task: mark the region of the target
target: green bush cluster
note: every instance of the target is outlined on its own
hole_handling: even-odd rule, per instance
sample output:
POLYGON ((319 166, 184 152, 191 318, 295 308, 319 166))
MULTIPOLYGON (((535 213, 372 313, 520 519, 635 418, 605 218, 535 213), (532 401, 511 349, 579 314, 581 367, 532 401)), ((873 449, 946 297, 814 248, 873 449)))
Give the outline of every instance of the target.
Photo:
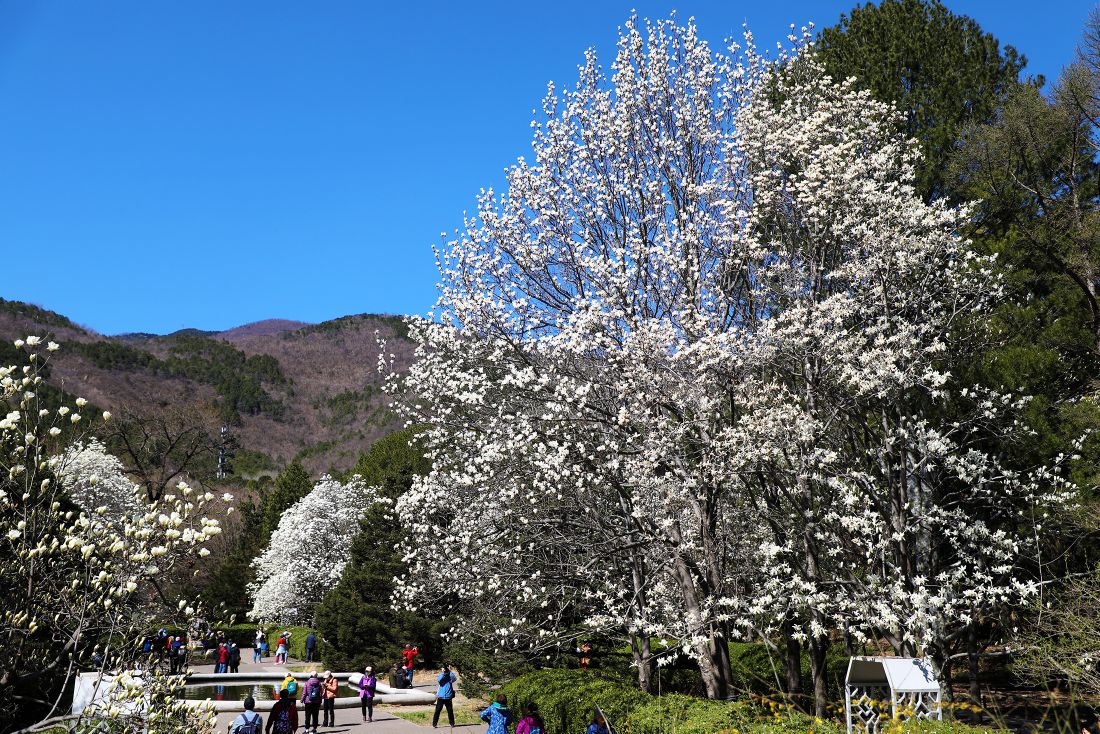
POLYGON ((613 726, 618 727, 632 711, 650 702, 650 696, 642 692, 627 679, 593 670, 553 669, 525 674, 504 685, 499 692, 506 694, 510 708, 518 712, 528 703, 537 703, 545 722, 547 734, 577 734, 584 731, 590 722, 595 707, 599 706, 613 726))
MULTIPOLYGON (((291 635, 288 644, 288 651, 289 657, 299 660, 304 660, 306 656, 306 637, 311 631, 317 633, 315 628, 303 626, 281 626, 267 629, 266 634, 269 647, 269 654, 274 655, 277 648, 277 643, 280 636, 284 631, 289 631, 291 635)), ((317 639, 317 654, 323 660, 326 652, 326 645, 318 634, 317 639)), ((256 628, 253 626, 253 635, 256 628)))
MULTIPOLYGON (((581 734, 589 723, 596 706, 600 707, 617 734, 842 734, 844 722, 817 719, 782 704, 770 704, 748 700, 718 701, 677 693, 652 696, 639 691, 630 679, 611 672, 569 669, 550 669, 527 673, 509 682, 499 690, 507 696, 509 706, 518 714, 527 703, 537 703, 545 722, 547 734, 581 734)), ((959 722, 911 720, 887 726, 886 731, 892 734, 981 734, 1001 730, 989 727, 973 727, 959 722)))

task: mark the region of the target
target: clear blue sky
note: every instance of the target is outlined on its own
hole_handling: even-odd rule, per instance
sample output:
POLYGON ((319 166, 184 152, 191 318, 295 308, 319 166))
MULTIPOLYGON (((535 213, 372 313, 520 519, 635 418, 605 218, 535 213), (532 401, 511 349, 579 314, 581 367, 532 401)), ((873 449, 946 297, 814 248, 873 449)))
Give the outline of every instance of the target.
MULTIPOLYGON (((317 321, 357 312, 422 313, 432 307, 437 277, 430 248, 456 227, 481 187, 501 184, 503 167, 529 152, 531 114, 550 79, 572 85, 583 49, 594 45, 608 62, 618 27, 635 7, 642 16, 693 15, 712 43, 738 32, 746 20, 761 43, 775 44, 790 23, 832 25, 856 0, 581 1, 468 3, 157 0, 0 0, 0 251, 4 258, 0 297, 36 302, 106 334, 134 331, 167 332, 186 326, 218 330, 272 316, 317 321)), ((966 14, 1029 58, 1029 72, 1055 77, 1071 53, 1092 0, 946 0, 954 11, 966 14)))

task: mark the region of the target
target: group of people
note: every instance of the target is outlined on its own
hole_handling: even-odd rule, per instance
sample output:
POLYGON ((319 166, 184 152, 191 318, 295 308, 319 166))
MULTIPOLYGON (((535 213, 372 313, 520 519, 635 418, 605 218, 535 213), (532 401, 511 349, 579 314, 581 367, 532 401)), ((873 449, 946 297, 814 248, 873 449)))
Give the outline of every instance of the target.
POLYGON ((161 628, 156 637, 147 636, 142 640, 141 647, 143 653, 150 654, 155 653, 158 659, 167 659, 170 675, 182 674, 186 670, 187 650, 186 638, 181 635, 170 635, 165 628, 161 628))
POLYGON ((231 641, 218 643, 214 673, 238 673, 241 660, 241 653, 239 648, 235 641, 231 641))

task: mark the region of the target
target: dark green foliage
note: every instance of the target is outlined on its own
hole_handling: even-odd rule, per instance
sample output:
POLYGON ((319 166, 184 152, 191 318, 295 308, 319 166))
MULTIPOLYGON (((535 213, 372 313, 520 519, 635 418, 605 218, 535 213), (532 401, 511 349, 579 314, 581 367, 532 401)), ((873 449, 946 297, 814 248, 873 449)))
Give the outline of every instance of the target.
MULTIPOLYGON (((732 675, 732 690, 746 694, 773 695, 785 687, 785 662, 781 655, 762 643, 747 643, 729 642, 732 675)), ((827 693, 829 698, 835 700, 841 697, 849 658, 842 646, 835 645, 830 647, 827 653, 826 671, 827 693)), ((803 649, 801 657, 801 671, 802 679, 808 688, 811 679, 811 663, 807 651, 803 649)))
MULTIPOLYGON (((426 663, 437 663, 442 653, 435 621, 407 612, 393 610, 390 605, 394 578, 406 570, 396 550, 402 540, 402 529, 391 513, 391 506, 379 504, 370 509, 361 524, 362 531, 352 544, 348 564, 340 581, 325 597, 316 613, 316 622, 322 637, 330 644, 329 663, 343 669, 357 669, 369 662, 381 671, 396 662, 405 643, 417 643, 426 663)), ((417 447, 411 446, 412 432, 404 431, 379 439, 360 459, 351 473, 361 475, 368 485, 379 487, 382 496, 392 501, 407 491, 416 475, 427 472, 429 464, 417 447)))
POLYGON ((277 527, 283 513, 312 490, 313 482, 305 468, 298 461, 294 461, 276 477, 273 487, 262 495, 258 510, 259 532, 263 539, 259 548, 264 547, 277 527))
POLYGON ((1010 46, 1000 47, 996 38, 982 30, 972 18, 952 14, 940 1, 906 0, 885 0, 879 5, 868 3, 841 17, 840 23, 821 32, 819 48, 828 73, 839 79, 854 77, 879 100, 894 103, 903 115, 905 132, 919 141, 924 158, 918 170, 918 189, 929 201, 953 193, 946 172, 947 162, 966 124, 991 121, 1009 92, 1018 84, 1019 75, 1027 61, 1010 46))
MULTIPOLYGON (((285 630, 291 633, 288 643, 288 656, 293 659, 304 660, 306 656, 306 638, 311 631, 317 633, 316 629, 304 626, 282 626, 265 630, 269 648, 269 654, 274 655, 277 649, 277 640, 285 630)), ((331 668, 337 670, 344 670, 344 668, 336 667, 334 668, 329 658, 329 648, 318 633, 317 652, 321 659, 331 668)))
POLYGON ((242 503, 239 508, 239 520, 230 549, 211 571, 200 591, 203 600, 210 608, 220 608, 223 604, 225 613, 243 619, 250 607, 246 587, 255 577, 251 563, 265 548, 284 511, 312 490, 313 481, 299 462, 293 462, 276 478, 274 484, 256 484, 257 501, 242 503))
POLYGON ((238 448, 234 453, 232 464, 233 474, 240 477, 251 477, 275 468, 275 464, 271 457, 260 451, 238 448))
POLYGON ((599 706, 614 727, 620 727, 634 710, 651 702, 651 697, 638 689, 631 679, 595 671, 557 669, 528 673, 509 682, 499 690, 507 696, 509 706, 515 711, 520 711, 528 703, 537 703, 545 722, 547 734, 576 734, 584 731, 591 720, 595 707, 599 706))

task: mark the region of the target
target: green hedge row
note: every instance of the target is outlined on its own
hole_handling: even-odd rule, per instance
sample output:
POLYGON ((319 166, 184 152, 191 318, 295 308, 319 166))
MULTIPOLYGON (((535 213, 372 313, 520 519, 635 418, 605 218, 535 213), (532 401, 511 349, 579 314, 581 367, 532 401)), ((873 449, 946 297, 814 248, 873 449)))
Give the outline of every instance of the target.
MULTIPOLYGON (((298 660, 305 660, 306 654, 305 644, 307 635, 312 631, 317 632, 313 628, 302 626, 281 626, 266 630, 269 649, 269 655, 274 656, 277 646, 278 637, 285 631, 289 631, 291 634, 288 646, 289 657, 298 660)), ((326 646, 318 634, 317 643, 317 652, 319 657, 323 658, 326 651, 326 646)), ((256 627, 254 625, 252 634, 254 635, 256 627)))
MULTIPOLYGON (((602 710, 618 734, 711 734, 735 732, 739 734, 842 734, 845 726, 841 722, 829 720, 824 721, 781 706, 766 707, 746 700, 732 701, 715 701, 677 693, 654 696, 643 693, 629 680, 617 674, 598 671, 553 669, 527 673, 505 684, 499 691, 507 696, 509 706, 518 714, 529 703, 537 703, 546 725, 546 734, 577 734, 585 730, 597 705, 602 710)), ((897 726, 897 734, 980 734, 997 731, 987 727, 972 727, 958 722, 910 721, 897 726)))

